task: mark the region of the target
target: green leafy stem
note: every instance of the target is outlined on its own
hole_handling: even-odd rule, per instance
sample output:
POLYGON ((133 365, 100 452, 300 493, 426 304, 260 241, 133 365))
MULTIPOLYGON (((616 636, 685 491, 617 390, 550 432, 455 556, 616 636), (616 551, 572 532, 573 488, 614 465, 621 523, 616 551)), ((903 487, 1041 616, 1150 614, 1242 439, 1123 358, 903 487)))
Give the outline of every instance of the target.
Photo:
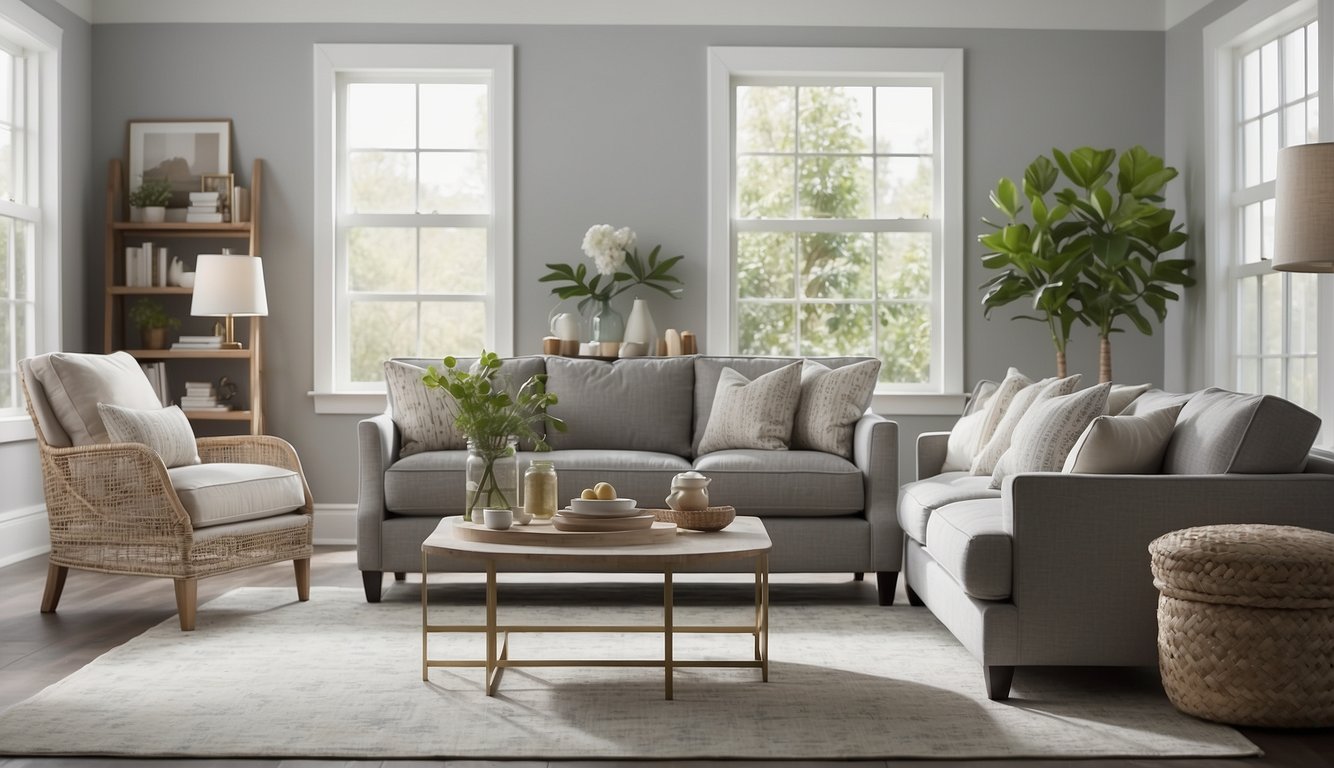
POLYGON ((581 264, 574 266, 558 263, 545 265, 553 271, 539 278, 539 282, 559 283, 551 288, 551 293, 563 300, 583 297, 577 306, 582 312, 590 302, 606 302, 633 287, 643 285, 661 292, 672 298, 679 298, 683 290, 680 286, 682 281, 671 274, 671 270, 684 256, 678 255, 659 261, 661 244, 653 248, 645 262, 640 258, 637 249, 627 254, 623 267, 610 276, 595 272, 590 280, 587 265, 581 264))

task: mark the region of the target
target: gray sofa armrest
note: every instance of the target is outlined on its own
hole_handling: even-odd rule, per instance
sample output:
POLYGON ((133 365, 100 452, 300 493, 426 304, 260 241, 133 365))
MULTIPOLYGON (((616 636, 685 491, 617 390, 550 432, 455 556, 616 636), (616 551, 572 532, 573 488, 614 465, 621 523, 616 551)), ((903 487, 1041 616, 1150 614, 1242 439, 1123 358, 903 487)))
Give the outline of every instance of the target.
POLYGON ((916 444, 916 479, 920 480, 942 473, 947 454, 949 431, 942 432, 926 432, 919 434, 916 444))
POLYGON ((902 566, 904 537, 896 515, 899 482, 898 473, 898 426, 896 422, 868 412, 855 425, 853 445, 853 461, 864 475, 865 515, 872 528, 872 561, 876 571, 900 571, 902 566))
POLYGON ((384 472, 398 456, 398 431, 387 412, 358 422, 358 458, 357 549, 358 569, 368 571, 381 571, 382 550, 381 541, 381 524, 386 514, 384 496, 384 472))
POLYGON ((1156 592, 1150 568, 1149 542, 1166 532, 1199 525, 1261 523, 1298 526, 1334 532, 1334 475, 1315 473, 1276 475, 1070 475, 1055 473, 1021 474, 1005 480, 1002 499, 1004 527, 1012 535, 1013 560, 1012 600, 1019 612, 1020 637, 1016 664, 1150 665, 1156 663, 1156 592))

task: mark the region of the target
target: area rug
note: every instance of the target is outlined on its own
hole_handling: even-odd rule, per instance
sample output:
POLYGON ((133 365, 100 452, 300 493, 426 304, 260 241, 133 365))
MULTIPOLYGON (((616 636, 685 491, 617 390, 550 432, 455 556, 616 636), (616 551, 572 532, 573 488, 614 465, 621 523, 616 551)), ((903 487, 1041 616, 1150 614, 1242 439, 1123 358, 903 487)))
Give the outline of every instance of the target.
MULTIPOLYGON (((1153 687, 1020 672, 1010 702, 987 701, 978 664, 925 609, 855 605, 776 605, 771 612, 771 680, 764 684, 755 670, 692 668, 676 673, 674 701, 664 700, 662 670, 623 668, 509 669, 494 699, 482 695, 480 669, 432 669, 428 683, 420 680, 420 605, 409 596, 372 606, 355 589, 315 588, 309 603, 296 603, 292 589, 237 588, 200 608, 196 632, 181 633, 173 617, 0 714, 0 753, 180 757, 803 759, 1234 756, 1256 755, 1260 751, 1236 731, 1179 714, 1153 687)), ((523 591, 509 603, 502 583, 500 622, 651 623, 662 615, 646 601, 549 605, 539 589, 523 591)), ((515 636, 511 657, 651 658, 661 652, 661 637, 644 634, 544 634, 515 636)), ((676 637, 676 658, 745 658, 751 651, 750 636, 684 635, 676 637)), ((743 624, 753 615, 746 605, 677 606, 677 623, 743 624)), ((484 609, 475 602, 444 597, 432 610, 431 623, 481 623, 484 609)), ((484 652, 480 636, 442 636, 432 640, 432 656, 475 656, 484 652)))

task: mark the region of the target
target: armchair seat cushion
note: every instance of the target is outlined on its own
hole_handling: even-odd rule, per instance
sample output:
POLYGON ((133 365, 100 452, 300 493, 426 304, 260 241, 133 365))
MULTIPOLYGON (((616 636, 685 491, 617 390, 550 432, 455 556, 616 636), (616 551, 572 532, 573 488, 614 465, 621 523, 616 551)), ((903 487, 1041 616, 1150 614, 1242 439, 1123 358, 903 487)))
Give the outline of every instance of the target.
POLYGON ((898 518, 900 526, 907 535, 922 544, 927 544, 927 528, 929 519, 935 510, 956 502, 974 499, 1001 499, 1001 489, 989 489, 990 477, 973 475, 967 471, 955 471, 940 474, 904 485, 899 498, 898 518))
POLYGON ((1012 577, 1012 539, 1003 526, 1003 502, 998 499, 977 499, 950 504, 938 509, 928 518, 926 537, 928 550, 939 564, 948 572, 969 596, 983 600, 1001 600, 1010 597, 1012 577))
POLYGON ((183 466, 167 470, 172 484, 195 529, 268 517, 294 511, 306 505, 302 477, 295 471, 267 465, 238 463, 208 463, 183 466))
POLYGON ((850 461, 829 453, 814 451, 774 451, 751 449, 728 449, 705 454, 695 459, 694 468, 712 479, 709 489, 711 503, 717 505, 735 505, 739 514, 765 517, 829 517, 860 513, 864 507, 865 489, 863 472, 850 461))

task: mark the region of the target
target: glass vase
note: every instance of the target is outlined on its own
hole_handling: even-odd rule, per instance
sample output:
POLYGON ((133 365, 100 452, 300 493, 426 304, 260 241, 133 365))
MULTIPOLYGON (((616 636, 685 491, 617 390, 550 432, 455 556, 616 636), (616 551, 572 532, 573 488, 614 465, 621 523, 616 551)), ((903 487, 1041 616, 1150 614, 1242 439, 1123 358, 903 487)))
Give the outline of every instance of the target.
POLYGON ((518 488, 517 441, 512 437, 478 441, 469 441, 466 473, 464 521, 481 523, 482 511, 486 507, 511 509, 518 504, 518 488))
POLYGON ((609 300, 600 301, 592 319, 592 340, 599 343, 620 342, 624 339, 625 323, 621 314, 611 307, 609 300))

